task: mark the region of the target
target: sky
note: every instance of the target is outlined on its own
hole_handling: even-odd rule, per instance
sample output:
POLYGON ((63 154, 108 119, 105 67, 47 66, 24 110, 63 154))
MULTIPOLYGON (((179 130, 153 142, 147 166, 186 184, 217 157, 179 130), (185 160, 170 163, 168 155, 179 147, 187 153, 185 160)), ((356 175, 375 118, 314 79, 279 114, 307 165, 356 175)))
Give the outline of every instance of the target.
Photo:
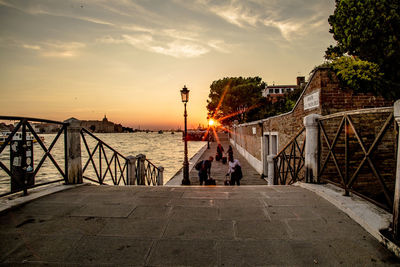
POLYGON ((307 76, 314 67, 322 63, 325 49, 334 42, 329 30, 328 18, 334 9, 334 0, 117 0, 0 0, 0 115, 36 117, 62 121, 73 116, 81 120, 102 119, 105 114, 110 121, 136 128, 165 129, 183 127, 183 105, 179 92, 185 84, 190 91, 188 106, 188 128, 207 123, 206 102, 212 81, 227 77, 243 77, 258 76, 269 84, 296 84, 296 76, 307 76))

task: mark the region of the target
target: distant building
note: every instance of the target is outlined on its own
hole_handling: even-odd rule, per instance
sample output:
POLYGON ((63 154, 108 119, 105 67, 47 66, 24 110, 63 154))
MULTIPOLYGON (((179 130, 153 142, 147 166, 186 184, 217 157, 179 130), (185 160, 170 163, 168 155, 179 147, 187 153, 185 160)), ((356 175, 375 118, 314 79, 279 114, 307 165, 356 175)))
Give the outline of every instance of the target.
POLYGON ((36 133, 56 133, 61 129, 61 125, 57 124, 47 123, 32 123, 31 125, 33 129, 36 133))
POLYGON ((81 122, 81 126, 91 131, 91 132, 100 133, 119 133, 123 132, 123 126, 120 124, 116 124, 107 120, 106 114, 103 119, 103 120, 100 121, 96 120, 82 120, 81 122))
POLYGON ((274 103, 278 101, 278 98, 283 96, 287 93, 294 91, 296 89, 301 87, 305 85, 305 77, 301 76, 300 76, 296 78, 297 82, 297 85, 274 85, 270 86, 266 85, 264 90, 262 93, 263 96, 270 99, 274 103))

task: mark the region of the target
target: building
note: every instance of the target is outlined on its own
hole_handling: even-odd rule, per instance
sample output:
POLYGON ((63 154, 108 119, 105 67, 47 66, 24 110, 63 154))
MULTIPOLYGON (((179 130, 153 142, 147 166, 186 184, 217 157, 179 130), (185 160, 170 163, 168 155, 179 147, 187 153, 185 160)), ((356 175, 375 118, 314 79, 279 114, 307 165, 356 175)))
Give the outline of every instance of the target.
POLYGON ((121 124, 116 124, 112 122, 107 119, 106 114, 103 119, 103 120, 100 121, 96 120, 82 120, 81 122, 81 126, 91 131, 91 132, 100 133, 119 133, 123 132, 123 128, 121 124))
POLYGON ((305 78, 304 76, 300 76, 296 79, 298 84, 294 85, 274 85, 270 86, 266 85, 264 91, 263 89, 262 95, 267 98, 273 103, 277 102, 279 98, 279 97, 283 97, 285 94, 293 91, 298 88, 304 87, 305 83, 305 78))

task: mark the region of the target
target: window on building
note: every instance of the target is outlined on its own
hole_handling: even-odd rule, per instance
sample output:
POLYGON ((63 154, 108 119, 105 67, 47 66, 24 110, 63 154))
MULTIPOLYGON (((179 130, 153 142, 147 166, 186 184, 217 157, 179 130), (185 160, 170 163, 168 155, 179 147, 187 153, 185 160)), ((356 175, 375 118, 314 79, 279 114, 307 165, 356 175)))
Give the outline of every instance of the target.
POLYGON ((273 94, 274 93, 274 89, 269 89, 269 94, 273 94))
POLYGON ((279 94, 280 93, 280 89, 278 88, 276 88, 275 91, 276 94, 279 94))

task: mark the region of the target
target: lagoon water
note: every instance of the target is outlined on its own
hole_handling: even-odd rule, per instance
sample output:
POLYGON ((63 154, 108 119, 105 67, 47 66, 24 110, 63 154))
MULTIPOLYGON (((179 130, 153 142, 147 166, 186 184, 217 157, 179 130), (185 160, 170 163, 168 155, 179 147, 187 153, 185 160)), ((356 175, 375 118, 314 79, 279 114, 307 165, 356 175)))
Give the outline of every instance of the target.
MULTIPOLYGON (((107 144, 126 157, 130 155, 135 156, 139 154, 145 154, 147 159, 157 166, 164 166, 164 183, 171 179, 174 174, 182 167, 184 150, 184 144, 182 140, 182 133, 178 133, 172 134, 168 132, 161 134, 154 132, 144 133, 146 132, 140 132, 136 133, 100 133, 94 134, 100 139, 107 144)), ((52 163, 48 157, 35 178, 35 183, 39 183, 61 179, 62 177, 52 163)), ((62 134, 51 152, 51 154, 64 172, 64 139, 62 134)), ((0 167, 0 194, 10 191, 10 178, 0 167)), ((188 157, 190 158, 204 146, 206 142, 188 142, 188 157)), ((36 143, 34 146, 34 168, 38 165, 41 158, 44 153, 40 145, 36 143)), ((0 155, 0 161, 8 167, 10 167, 9 150, 9 145, 0 155)), ((56 134, 43 134, 45 139, 44 144, 48 149, 56 134)), ((83 167, 88 159, 88 153, 83 142, 81 142, 82 156, 83 167)), ((86 135, 91 152, 97 143, 94 139, 86 135)), ((88 170, 83 174, 95 178, 96 177, 90 164, 88 170)), ((109 161, 112 155, 106 147, 105 150, 109 161)), ((107 167, 103 166, 103 173, 107 167)), ((96 156, 100 153, 97 150, 96 156)), ((111 168, 114 169, 114 163, 111 168)), ((84 182, 89 182, 85 179, 84 182)), ((103 164, 105 163, 103 158, 103 164)))

